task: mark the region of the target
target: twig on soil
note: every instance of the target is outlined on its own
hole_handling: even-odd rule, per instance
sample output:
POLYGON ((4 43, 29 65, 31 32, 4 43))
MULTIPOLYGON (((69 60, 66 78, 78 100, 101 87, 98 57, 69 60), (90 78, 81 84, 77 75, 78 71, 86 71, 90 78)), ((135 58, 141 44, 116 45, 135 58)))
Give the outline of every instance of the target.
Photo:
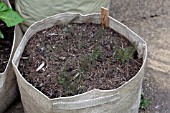
POLYGON ((45 65, 45 62, 41 62, 43 63, 36 69, 36 72, 40 71, 45 65))

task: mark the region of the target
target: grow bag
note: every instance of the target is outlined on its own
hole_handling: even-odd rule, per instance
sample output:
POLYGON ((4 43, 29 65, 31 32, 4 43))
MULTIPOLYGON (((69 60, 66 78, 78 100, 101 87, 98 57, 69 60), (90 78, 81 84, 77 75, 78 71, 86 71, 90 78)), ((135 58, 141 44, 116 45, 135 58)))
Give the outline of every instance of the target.
POLYGON ((137 74, 131 79, 120 87, 116 89, 108 90, 103 90, 95 89, 82 94, 77 95, 68 97, 62 97, 50 99, 45 95, 38 90, 25 80, 18 69, 19 62, 25 47, 30 38, 37 32, 41 30, 49 28, 56 25, 61 25, 69 23, 91 23, 100 24, 100 14, 83 15, 79 14, 70 14, 65 13, 52 16, 37 22, 30 26, 26 32, 20 44, 15 53, 12 63, 17 77, 17 81, 19 85, 19 88, 21 95, 22 102, 26 113, 138 113, 138 111, 140 100, 141 90, 144 73, 145 63, 146 65, 147 50, 146 43, 137 35, 127 27, 111 17, 109 17, 109 27, 113 29, 119 33, 125 36, 128 40, 136 45, 139 56, 137 57, 143 58, 143 62, 142 66, 137 74))
MULTIPOLYGON (((15 73, 12 66, 12 63, 11 63, 13 55, 22 37, 20 38, 16 38, 16 34, 21 34, 21 28, 20 30, 19 26, 15 26, 15 30, 14 35, 13 43, 9 59, 6 67, 4 71, 5 72, 0 73, 0 113, 4 113, 3 112, 13 101, 17 96, 18 93, 17 86, 16 78, 15 73)), ((11 7, 8 0, 3 0, 5 1, 1 0, 5 3, 10 7, 11 7)))
POLYGON ((50 16, 60 13, 70 12, 73 13, 79 13, 83 14, 96 13, 100 12, 100 8, 103 7, 109 8, 110 0, 16 0, 15 5, 16 9, 24 19, 25 20, 23 24, 22 23, 22 28, 25 32, 29 26, 35 22, 47 17, 50 16))

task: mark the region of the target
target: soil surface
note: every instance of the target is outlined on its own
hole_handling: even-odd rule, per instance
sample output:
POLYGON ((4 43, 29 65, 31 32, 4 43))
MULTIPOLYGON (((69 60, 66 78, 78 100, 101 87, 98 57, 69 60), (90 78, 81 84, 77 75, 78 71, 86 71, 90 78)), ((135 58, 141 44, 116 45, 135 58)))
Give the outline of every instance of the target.
POLYGON ((4 24, 1 20, 0 22, 0 29, 4 36, 4 39, 0 38, 0 68, 1 66, 0 71, 0 73, 4 72, 5 69, 9 59, 12 47, 13 41, 14 31, 14 27, 6 27, 5 22, 4 24))
POLYGON ((142 59, 138 59, 136 50, 133 44, 130 43, 125 37, 121 35, 109 28, 105 29, 99 25, 95 24, 71 24, 69 25, 57 26, 37 32, 31 39, 28 43, 25 49, 23 56, 19 65, 19 70, 26 80, 50 98, 70 96, 83 93, 96 88, 97 89, 107 90, 117 88, 133 77, 139 70, 142 64, 142 59))

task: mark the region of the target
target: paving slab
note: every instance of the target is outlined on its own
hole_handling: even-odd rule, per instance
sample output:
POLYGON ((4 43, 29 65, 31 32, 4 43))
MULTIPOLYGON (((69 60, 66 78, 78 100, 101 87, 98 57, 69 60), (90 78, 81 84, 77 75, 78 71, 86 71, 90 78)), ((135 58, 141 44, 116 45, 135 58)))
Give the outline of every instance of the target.
POLYGON ((140 111, 140 113, 170 113, 170 7, 170 1, 168 0, 112 0, 111 5, 111 9, 110 14, 117 19, 122 22, 134 31, 139 35, 147 42, 148 48, 148 56, 146 69, 143 84, 143 88, 144 96, 149 99, 151 100, 151 104, 149 105, 145 111, 140 111))

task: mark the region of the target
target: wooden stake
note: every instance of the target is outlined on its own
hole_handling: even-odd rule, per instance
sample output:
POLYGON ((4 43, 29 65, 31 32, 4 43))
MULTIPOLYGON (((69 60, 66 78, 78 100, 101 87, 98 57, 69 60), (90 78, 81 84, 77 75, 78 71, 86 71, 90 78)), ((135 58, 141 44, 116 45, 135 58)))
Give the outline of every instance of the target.
POLYGON ((101 25, 104 27, 108 27, 108 17, 109 13, 108 15, 108 9, 106 8, 101 7, 101 15, 100 19, 101 21, 101 25))

